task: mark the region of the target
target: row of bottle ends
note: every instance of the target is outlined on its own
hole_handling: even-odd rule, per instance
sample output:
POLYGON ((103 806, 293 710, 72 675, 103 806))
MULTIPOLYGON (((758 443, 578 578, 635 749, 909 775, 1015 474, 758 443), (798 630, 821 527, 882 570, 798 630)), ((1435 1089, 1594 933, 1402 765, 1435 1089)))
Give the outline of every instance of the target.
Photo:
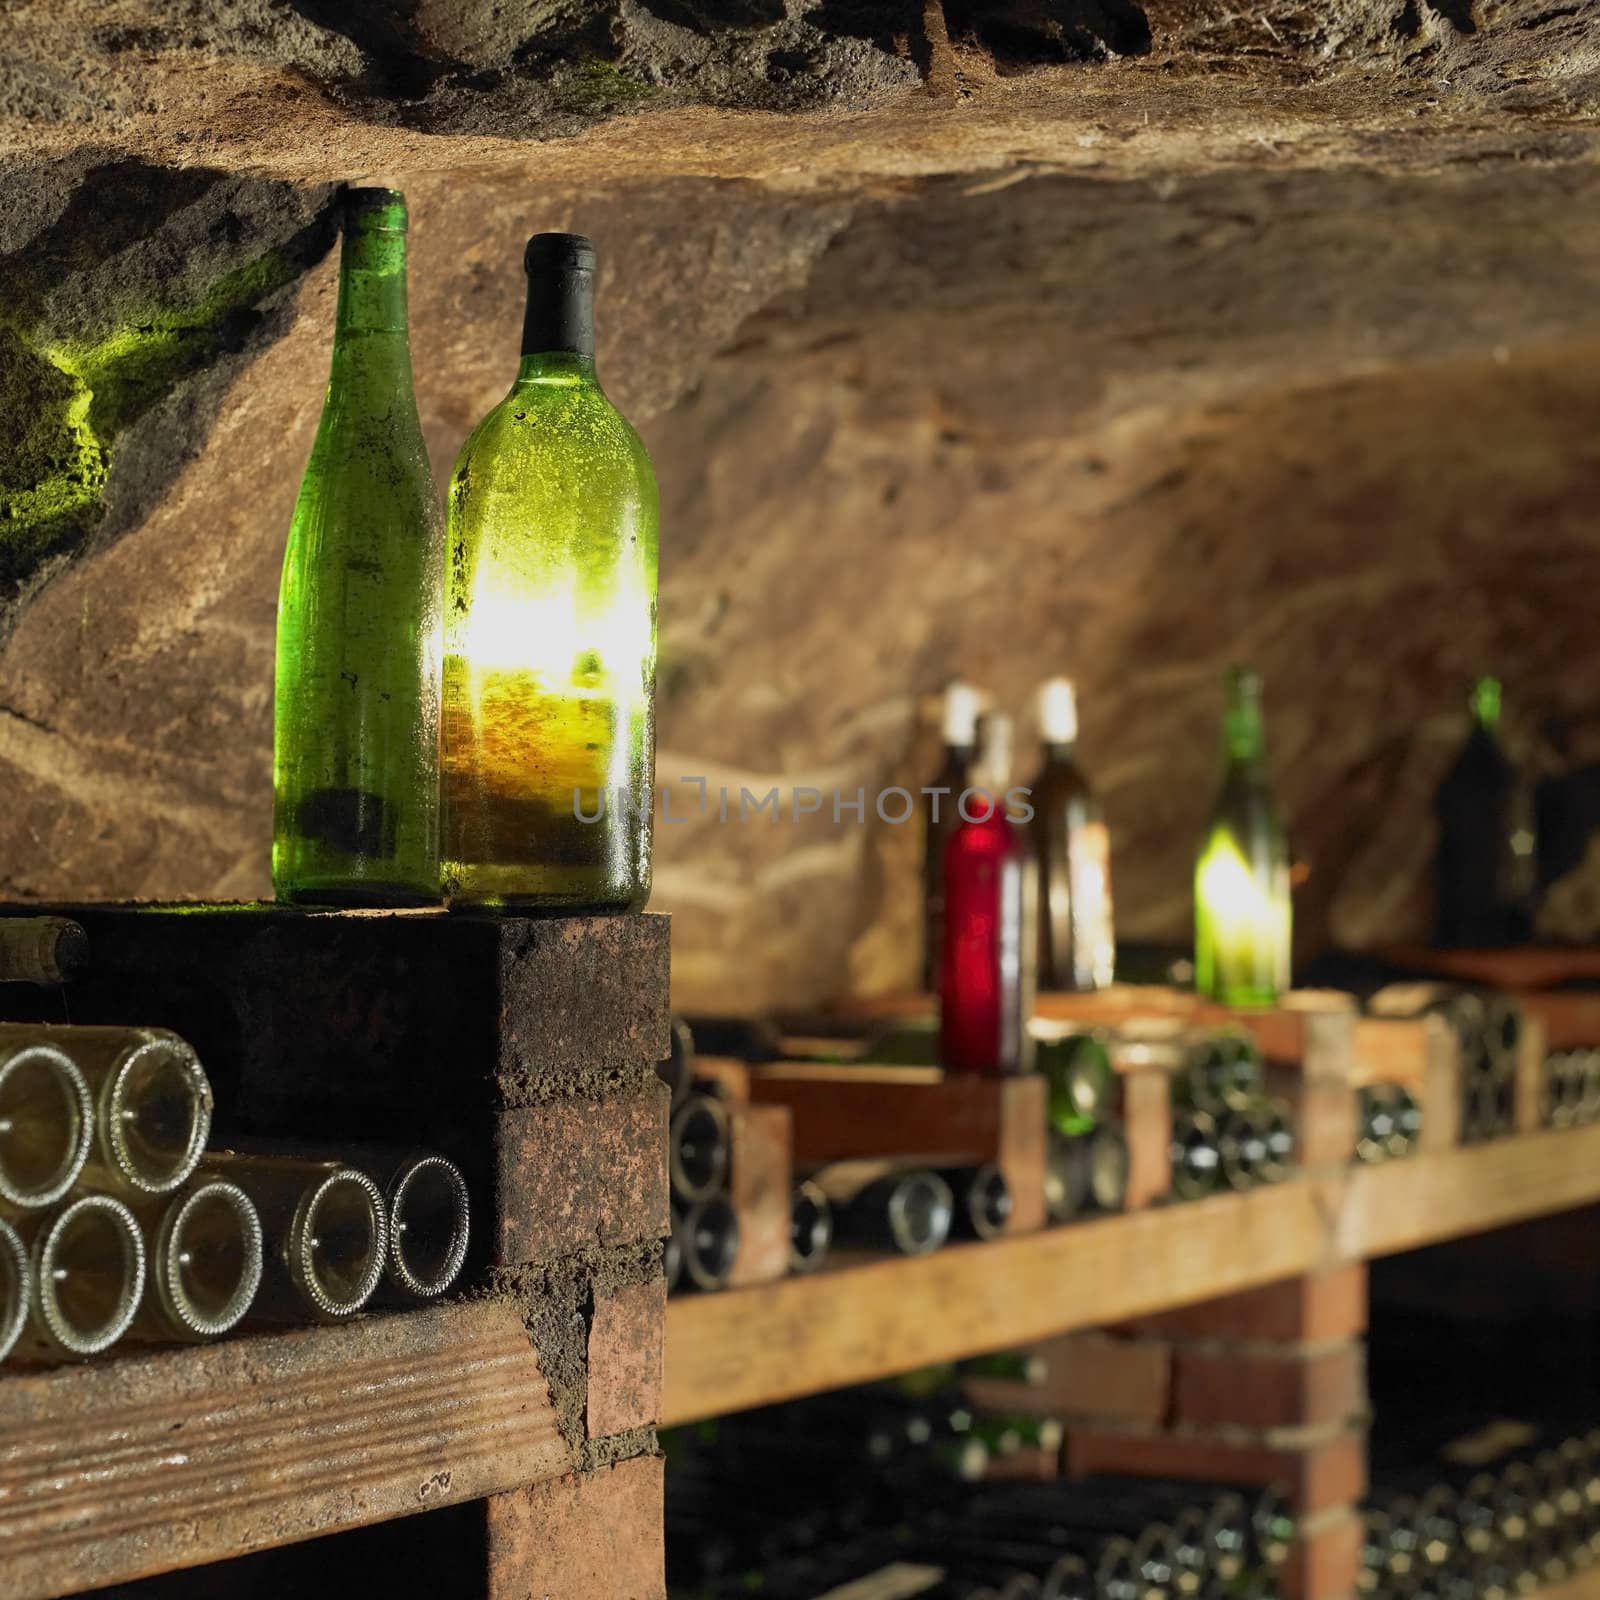
POLYGON ((194 1050, 174 1032, 140 1028, 0 1023, 0 1359, 47 1361, 94 1356, 122 1342, 204 1341, 244 1327, 343 1321, 373 1303, 412 1304, 435 1299, 451 1288, 465 1263, 471 1223, 467 1183, 455 1163, 430 1150, 280 1148, 208 1149, 213 1111, 212 1087, 194 1050))

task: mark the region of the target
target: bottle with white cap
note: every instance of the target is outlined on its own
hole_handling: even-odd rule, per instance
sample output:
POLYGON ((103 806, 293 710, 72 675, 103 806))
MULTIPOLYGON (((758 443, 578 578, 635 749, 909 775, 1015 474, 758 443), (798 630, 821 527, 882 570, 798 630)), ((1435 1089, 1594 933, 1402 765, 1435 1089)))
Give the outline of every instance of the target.
POLYGON ((943 857, 945 845, 958 822, 957 799, 969 783, 976 742, 981 697, 977 687, 956 679, 947 686, 944 699, 943 732, 944 757, 940 769, 923 795, 924 853, 924 908, 923 989, 931 993, 938 989, 941 955, 944 896, 943 857))
POLYGON ((1074 686, 1067 677, 1052 677, 1038 691, 1038 714, 1043 762, 1030 787, 1034 852, 1038 863, 1039 967, 1041 984, 1053 990, 1075 992, 1101 989, 1112 981, 1115 954, 1110 876, 1109 837, 1099 801, 1076 759, 1078 720, 1074 686))

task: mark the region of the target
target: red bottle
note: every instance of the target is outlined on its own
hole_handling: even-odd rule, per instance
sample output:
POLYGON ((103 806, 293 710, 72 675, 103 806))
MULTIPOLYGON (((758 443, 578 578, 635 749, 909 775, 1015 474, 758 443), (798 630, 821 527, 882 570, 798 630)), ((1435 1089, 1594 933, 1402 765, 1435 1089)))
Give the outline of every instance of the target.
POLYGON ((959 823, 946 843, 944 855, 944 915, 940 982, 941 1012, 940 1062, 949 1072, 997 1075, 1028 1071, 1032 1064, 1032 1044, 1027 1025, 1032 1012, 1036 974, 1036 876, 1028 839, 1021 825, 1032 817, 1025 790, 1007 793, 1011 748, 1011 721, 1002 715, 986 715, 980 723, 980 753, 973 769, 973 786, 959 798, 959 823))

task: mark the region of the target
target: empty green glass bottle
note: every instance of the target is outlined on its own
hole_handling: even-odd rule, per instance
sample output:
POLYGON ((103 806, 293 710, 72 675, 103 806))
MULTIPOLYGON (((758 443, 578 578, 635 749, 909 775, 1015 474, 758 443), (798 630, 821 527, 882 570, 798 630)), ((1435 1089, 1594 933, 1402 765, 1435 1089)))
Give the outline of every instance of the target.
POLYGON ((600 389, 593 360, 593 247, 580 235, 548 234, 531 238, 524 258, 529 282, 521 364, 510 394, 473 430, 458 459, 450 490, 446 584, 443 725, 444 883, 452 905, 617 912, 641 907, 649 893, 654 744, 658 498, 653 468, 640 438, 600 389))
POLYGON ((1265 749, 1260 676, 1250 668, 1235 666, 1225 676, 1224 769, 1220 791, 1200 850, 1195 873, 1196 989, 1229 1005, 1270 1005, 1289 983, 1291 920, 1288 846, 1272 798, 1265 749))
POLYGON ((327 399, 295 509, 284 565, 278 617, 274 757, 275 808, 273 879, 279 900, 336 905, 414 905, 438 900, 438 754, 442 522, 414 400, 407 330, 405 200, 395 190, 355 189, 347 192, 337 320, 327 399))

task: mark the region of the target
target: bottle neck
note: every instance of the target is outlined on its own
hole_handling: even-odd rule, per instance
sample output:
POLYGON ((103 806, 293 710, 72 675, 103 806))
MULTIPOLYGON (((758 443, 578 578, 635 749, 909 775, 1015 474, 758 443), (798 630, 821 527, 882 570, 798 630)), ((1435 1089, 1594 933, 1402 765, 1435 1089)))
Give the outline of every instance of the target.
POLYGON ((595 363, 592 355, 583 355, 575 352, 558 350, 522 354, 517 376, 517 383, 567 384, 571 385, 592 384, 597 381, 595 363))
POLYGON ((592 268, 541 266, 530 268, 521 349, 524 368, 532 358, 545 362, 561 356, 587 361, 587 375, 593 377, 594 348, 593 275, 592 268))
POLYGON ((1500 685, 1497 680, 1486 678, 1475 684, 1470 699, 1470 704, 1476 726, 1492 736, 1497 735, 1500 721, 1501 701, 1500 685))
POLYGON ((1073 764, 1075 760, 1076 741, 1068 741, 1045 739, 1042 743, 1042 750, 1044 758, 1047 762, 1054 765, 1073 764))
POLYGON ((1258 770, 1265 762, 1264 724, 1259 699, 1252 695, 1236 695, 1229 700, 1223 719, 1223 746, 1226 765, 1231 769, 1258 770))
POLYGON ((394 334, 403 344, 407 335, 406 237, 402 231, 362 226, 358 223, 347 229, 342 242, 340 283, 336 327, 336 344, 349 334, 394 334))

